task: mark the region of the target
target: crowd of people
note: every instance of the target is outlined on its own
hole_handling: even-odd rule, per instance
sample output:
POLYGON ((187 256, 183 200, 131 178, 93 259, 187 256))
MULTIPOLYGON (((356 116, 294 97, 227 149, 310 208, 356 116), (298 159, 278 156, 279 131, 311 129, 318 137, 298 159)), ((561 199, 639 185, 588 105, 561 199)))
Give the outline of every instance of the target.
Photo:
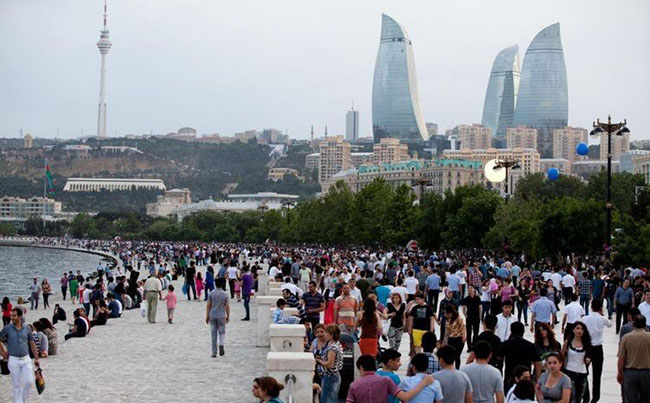
MULTIPOLYGON (((617 268, 604 258, 570 257, 529 261, 525 257, 479 251, 445 251, 429 253, 408 249, 385 250, 180 243, 64 240, 67 245, 105 250, 118 256, 126 273, 98 269, 94 284, 70 273, 60 283, 85 306, 76 310, 74 334, 86 333, 100 317, 121 314, 121 309, 136 308, 146 300, 147 321, 155 322, 157 300, 166 300, 170 325, 177 300, 171 281, 179 281, 188 300, 207 301, 205 322, 211 326, 212 357, 225 354, 226 326, 230 320, 230 300, 242 300, 245 307, 244 321, 250 320, 250 299, 256 290, 259 270, 267 270, 269 278, 282 283, 282 298, 277 301, 273 323, 302 323, 305 327, 305 349, 315 355, 314 389, 321 402, 394 402, 398 401, 457 402, 600 402, 601 380, 604 361, 603 332, 612 331, 620 335, 617 370, 622 402, 642 402, 650 399, 650 334, 645 330, 650 321, 650 275, 643 268, 617 268), (344 372, 346 351, 356 344, 360 352, 354 363, 361 376, 353 381, 344 372), (406 376, 398 376, 403 351, 408 357, 406 376), (285 314, 285 307, 298 308, 296 316, 285 314), (146 281, 139 280, 141 271, 150 275, 146 281), (92 321, 86 316, 93 307, 92 321)), ((255 380, 253 394, 264 401, 279 401, 277 384, 260 377, 255 380)))

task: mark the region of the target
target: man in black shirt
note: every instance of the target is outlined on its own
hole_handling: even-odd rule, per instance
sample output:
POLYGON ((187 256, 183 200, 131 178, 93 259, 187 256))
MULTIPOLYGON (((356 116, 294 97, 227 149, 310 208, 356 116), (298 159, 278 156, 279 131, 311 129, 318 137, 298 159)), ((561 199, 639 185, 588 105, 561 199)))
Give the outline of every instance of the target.
POLYGON ((195 279, 196 270, 194 261, 192 261, 188 267, 185 272, 185 282, 188 286, 187 290, 187 294, 188 300, 191 300, 190 293, 191 289, 194 295, 194 300, 197 300, 196 290, 195 279))
MULTIPOLYGON (((489 343, 493 352, 488 363, 502 372, 503 357, 501 353, 501 340, 495 333, 497 322, 496 315, 490 314, 486 316, 483 325, 484 331, 475 338, 473 342, 473 347, 480 341, 485 341, 489 343)), ((475 358, 473 351, 469 355, 467 362, 468 364, 473 362, 475 358)))
POLYGON ((515 368, 520 365, 530 369, 533 364, 535 380, 539 379, 541 372, 541 361, 538 350, 532 342, 528 341, 523 338, 525 330, 524 324, 520 322, 515 322, 510 325, 511 335, 510 339, 502 343, 501 348, 505 360, 504 383, 504 390, 508 390, 512 384, 513 380, 513 373, 515 368))
POLYGON ((429 331, 435 334, 434 327, 436 317, 430 305, 426 304, 423 292, 419 292, 415 294, 416 305, 411 308, 408 321, 408 330, 410 335, 411 335, 416 353, 421 352, 422 336, 429 331))
POLYGON ((477 293, 475 288, 470 286, 468 289, 469 294, 462 300, 461 304, 463 308, 463 313, 466 319, 466 332, 468 351, 471 351, 472 345, 472 340, 478 337, 482 307, 481 300, 477 293))

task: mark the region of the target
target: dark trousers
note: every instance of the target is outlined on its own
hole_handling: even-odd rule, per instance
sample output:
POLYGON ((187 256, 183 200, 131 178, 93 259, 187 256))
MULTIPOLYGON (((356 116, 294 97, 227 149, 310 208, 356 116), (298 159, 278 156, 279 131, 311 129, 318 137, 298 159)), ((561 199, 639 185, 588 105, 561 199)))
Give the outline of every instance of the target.
POLYGON ((587 382, 587 378, 588 374, 577 373, 569 370, 565 370, 565 372, 569 377, 571 379, 573 388, 572 393, 573 402, 581 403, 585 390, 587 382))
POLYGON ((621 305, 623 304, 617 304, 616 309, 616 334, 619 334, 620 329, 622 321, 626 320, 627 314, 631 307, 631 304, 621 305))
POLYGON ((66 287, 61 287, 62 294, 63 296, 63 300, 66 300, 66 296, 68 288, 66 287))
POLYGON ((460 368, 460 358, 463 348, 463 346, 462 337, 452 337, 448 338, 448 345, 452 346, 456 349, 455 366, 457 370, 460 368))
POLYGON ((70 332, 64 336, 64 339, 67 340, 70 338, 81 337, 86 337, 84 336, 86 335, 81 332, 70 332))
POLYGON ((565 303, 565 305, 568 305, 571 301, 571 297, 573 294, 573 289, 570 287, 565 287, 562 289, 565 303))
POLYGON ((431 307, 432 307, 433 311, 433 312, 437 312, 438 301, 439 299, 440 290, 428 290, 428 302, 431 307))
POLYGON ((45 293, 43 295, 43 304, 44 308, 48 308, 50 307, 49 302, 49 295, 51 294, 45 293))
POLYGON ((250 294, 244 294, 243 297, 243 301, 246 314, 245 319, 250 319, 250 294))
POLYGON ((91 314, 90 310, 90 305, 92 304, 88 303, 85 303, 83 304, 86 315, 86 316, 91 314))
POLYGON ((650 370, 646 370, 627 369, 624 371, 623 390, 624 403, 644 403, 650 401, 650 370))
POLYGON ((517 317, 519 322, 521 322, 521 317, 523 313, 523 315, 526 327, 528 324, 528 302, 527 300, 523 301, 518 300, 516 301, 517 311, 517 317))
POLYGON ((585 311, 585 315, 589 315, 590 296, 588 295, 583 295, 581 294, 579 298, 579 302, 585 311))
POLYGON ((230 291, 231 299, 233 299, 235 295, 235 279, 229 279, 228 282, 230 291))
POLYGON ((468 346, 467 350, 471 352, 473 339, 475 340, 479 333, 480 323, 481 321, 478 315, 475 316, 473 315, 466 318, 466 330, 467 346, 468 346))
POLYGON ((603 368, 604 356, 602 344, 597 346, 592 346, 592 351, 591 355, 592 363, 592 398, 591 402, 598 402, 600 398, 601 380, 603 368))
POLYGON ((10 317, 8 316, 6 317, 4 316, 2 317, 3 327, 9 324, 10 322, 10 317))
POLYGON ((186 284, 188 285, 188 289, 187 294, 188 300, 189 300, 193 299, 190 297, 190 290, 192 291, 194 300, 198 299, 197 296, 196 287, 194 279, 193 278, 188 280, 187 280, 186 284))

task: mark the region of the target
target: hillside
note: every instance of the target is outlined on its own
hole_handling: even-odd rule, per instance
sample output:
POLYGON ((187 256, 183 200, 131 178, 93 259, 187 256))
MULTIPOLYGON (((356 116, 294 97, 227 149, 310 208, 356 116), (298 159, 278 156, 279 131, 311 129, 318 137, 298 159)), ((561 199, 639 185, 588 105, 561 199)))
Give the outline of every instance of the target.
MULTIPOLYGON (((278 182, 267 181, 270 147, 252 142, 248 143, 218 144, 180 141, 172 139, 156 138, 133 140, 120 138, 101 142, 102 146, 110 145, 136 147, 143 153, 103 153, 95 148, 86 154, 64 149, 66 145, 73 145, 79 142, 56 143, 51 149, 38 148, 26 149, 10 147, 0 148, 0 196, 6 195, 24 197, 43 194, 43 165, 46 158, 53 174, 56 199, 64 202, 64 211, 143 211, 145 203, 153 201, 160 192, 131 192, 71 193, 62 191, 68 177, 135 177, 163 179, 168 189, 187 187, 193 192, 193 200, 223 197, 221 193, 230 184, 237 184, 235 193, 267 191, 298 194, 304 197, 310 197, 320 189, 311 172, 304 172, 304 157, 310 150, 297 147, 291 148, 287 157, 282 159, 277 166, 288 166, 298 169, 306 179, 304 183, 292 177, 278 182)), ((97 145, 94 141, 87 141, 86 145, 93 147, 97 145)), ((0 145, 7 143, 0 140, 0 145)))

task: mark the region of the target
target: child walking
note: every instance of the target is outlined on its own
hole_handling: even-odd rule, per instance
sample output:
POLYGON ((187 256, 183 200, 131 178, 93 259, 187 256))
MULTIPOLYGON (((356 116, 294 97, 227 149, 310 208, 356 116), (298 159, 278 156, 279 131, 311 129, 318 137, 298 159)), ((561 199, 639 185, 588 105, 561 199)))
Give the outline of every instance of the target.
POLYGON ((201 272, 197 272, 195 280, 195 284, 198 297, 199 301, 201 298, 201 294, 204 288, 204 284, 201 272))
POLYGON ((171 324, 173 323, 173 319, 174 313, 177 303, 177 297, 175 293, 174 294, 174 289, 173 285, 168 285, 168 293, 163 297, 161 299, 166 301, 167 310, 168 318, 168 323, 171 324))

